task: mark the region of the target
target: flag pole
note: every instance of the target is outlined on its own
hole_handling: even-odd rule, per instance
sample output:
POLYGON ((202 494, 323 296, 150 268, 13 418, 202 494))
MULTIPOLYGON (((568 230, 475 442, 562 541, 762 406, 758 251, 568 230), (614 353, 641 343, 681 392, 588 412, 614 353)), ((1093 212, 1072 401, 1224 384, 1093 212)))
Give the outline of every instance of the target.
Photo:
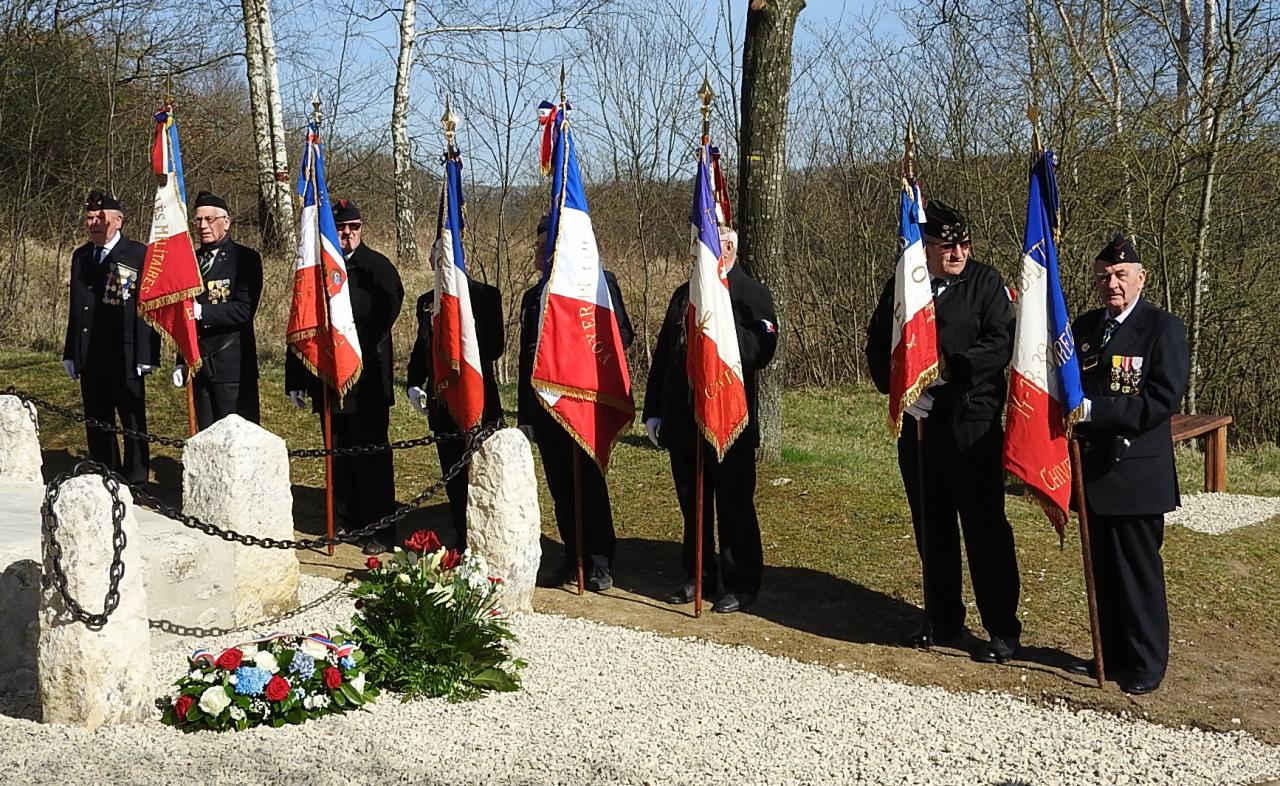
MULTIPOLYGON (((189 372, 186 376, 185 394, 187 409, 189 436, 195 436, 198 432, 198 424, 196 414, 194 396, 194 373, 189 372)), ((163 101, 164 107, 170 118, 172 118, 174 101, 172 74, 167 74, 165 78, 163 101)), ((177 168, 172 148, 167 145, 163 149, 167 150, 169 160, 165 162, 173 171, 177 168)), ((181 205, 186 208, 185 200, 181 205)))
MULTIPOLYGON (((921 562, 921 581, 925 627, 928 633, 924 641, 924 650, 930 650, 933 642, 933 634, 929 612, 929 593, 928 524, 926 514, 926 505, 925 428, 923 419, 916 419, 917 506, 917 541, 921 562)), ((914 148, 915 142, 913 117, 908 115, 904 141, 903 176, 909 185, 913 185, 915 181, 915 159, 914 148)))
MULTIPOLYGON (((330 397, 330 385, 322 382, 322 432, 325 452, 325 483, 326 527, 327 537, 333 540, 335 533, 334 495, 333 491, 334 481, 334 464, 332 451, 332 433, 330 397)), ((312 101, 314 121, 318 135, 322 121, 321 103, 318 92, 314 92, 312 101)), ((320 204, 318 184, 315 180, 314 159, 309 176, 312 180, 316 201, 317 212, 324 207, 320 204)), ((318 267, 321 277, 321 292, 325 284, 323 277, 323 264, 318 267)), ((333 544, 326 546, 328 556, 333 556, 335 550, 333 544)), ((319 222, 317 222, 317 233, 319 233, 319 222)), ((361 525, 369 523, 361 521, 361 525)), ((318 243, 317 248, 323 247, 318 243)))
MULTIPOLYGON (((583 527, 582 476, 581 461, 582 449, 576 445, 572 445, 573 451, 574 520, 575 544, 575 563, 577 590, 577 595, 583 596, 585 589, 583 542, 583 527)), ((560 105, 559 114, 561 118, 565 117, 567 103, 566 84, 566 69, 562 60, 559 77, 560 95, 560 105)))

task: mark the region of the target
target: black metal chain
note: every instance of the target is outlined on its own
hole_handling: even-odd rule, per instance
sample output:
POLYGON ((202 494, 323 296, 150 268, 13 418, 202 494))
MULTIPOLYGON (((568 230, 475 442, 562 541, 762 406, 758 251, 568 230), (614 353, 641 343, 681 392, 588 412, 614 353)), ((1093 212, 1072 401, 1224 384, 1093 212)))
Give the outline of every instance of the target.
MULTIPOLYGON (((328 456, 354 456, 369 455, 382 452, 429 446, 437 443, 462 439, 468 434, 464 429, 450 432, 386 443, 330 448, 307 448, 288 450, 289 458, 316 458, 328 456)), ((3 393, 15 396, 25 402, 86 425, 90 428, 156 443, 179 449, 184 448, 185 440, 146 433, 138 430, 125 428, 86 416, 73 410, 53 403, 10 386, 3 393)))
POLYGON ((125 567, 122 557, 126 544, 123 522, 126 508, 119 492, 122 479, 102 464, 94 461, 81 461, 70 471, 59 476, 48 486, 42 508, 43 556, 51 568, 52 575, 42 575, 42 586, 47 589, 51 583, 62 598, 68 612, 73 619, 96 631, 104 628, 110 615, 120 604, 120 584, 125 574, 125 567), (90 472, 101 475, 103 483, 112 499, 113 552, 103 610, 100 614, 90 613, 71 595, 67 587, 67 578, 61 562, 62 548, 57 539, 58 522, 55 507, 62 484, 73 477, 90 472))

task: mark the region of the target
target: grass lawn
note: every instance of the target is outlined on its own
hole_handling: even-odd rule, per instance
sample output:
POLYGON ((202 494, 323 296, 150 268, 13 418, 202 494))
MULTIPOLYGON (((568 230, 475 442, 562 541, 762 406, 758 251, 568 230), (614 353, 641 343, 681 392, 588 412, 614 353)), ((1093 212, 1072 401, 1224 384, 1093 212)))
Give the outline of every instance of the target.
MULTIPOLYGON (((783 459, 760 467, 757 495, 767 567, 761 596, 751 614, 691 616, 688 607, 669 607, 656 599, 679 580, 680 520, 665 454, 650 447, 638 427, 619 445, 609 476, 619 537, 614 592, 580 597, 562 590, 538 590, 538 609, 683 636, 698 636, 843 668, 862 668, 901 680, 962 690, 1001 690, 1030 699, 1144 715, 1169 724, 1245 730, 1278 744, 1280 735, 1280 518, 1218 537, 1171 527, 1164 546, 1172 624, 1171 668, 1163 689, 1138 699, 1064 674, 1059 668, 1071 654, 1088 654, 1090 640, 1077 532, 1069 526, 1064 548, 1038 506, 1017 496, 1008 498, 1021 569, 1025 658, 1004 668, 975 664, 964 649, 938 648, 929 654, 901 649, 895 643, 918 622, 919 571, 893 445, 884 425, 884 399, 868 389, 790 390, 786 399, 783 459)), ((66 379, 55 355, 0 349, 0 382, 79 409, 78 387, 66 379)), ((316 416, 295 410, 283 394, 281 367, 262 369, 262 423, 294 447, 320 446, 316 416)), ((1280 496, 1280 449, 1272 446, 1231 452, 1228 471, 1231 492, 1280 496)), ((297 459, 292 467, 296 521, 303 532, 322 530, 323 462, 297 459)), ((82 427, 49 414, 40 415, 47 478, 84 453, 82 427)), ((184 395, 168 383, 167 373, 149 380, 150 431, 180 437, 186 430, 184 395)), ((434 450, 418 449, 396 452, 397 494, 407 500, 440 475, 434 450)), ((300 555, 306 569, 334 575, 363 562, 355 548, 343 546, 333 560, 311 552, 300 555)), ((178 452, 158 446, 153 467, 157 486, 176 495, 181 478, 178 452)), ((401 399, 392 410, 391 439, 422 436, 426 422, 401 399)), ((1199 491, 1203 464, 1192 447, 1177 452, 1183 492, 1199 491)), ((452 536, 442 504, 412 515, 400 533, 428 525, 452 536)), ((543 528, 547 559, 560 559, 560 546, 544 489, 543 528)), ((983 637, 970 597, 970 629, 983 637)), ((514 390, 503 389, 504 403, 514 405, 514 390)))

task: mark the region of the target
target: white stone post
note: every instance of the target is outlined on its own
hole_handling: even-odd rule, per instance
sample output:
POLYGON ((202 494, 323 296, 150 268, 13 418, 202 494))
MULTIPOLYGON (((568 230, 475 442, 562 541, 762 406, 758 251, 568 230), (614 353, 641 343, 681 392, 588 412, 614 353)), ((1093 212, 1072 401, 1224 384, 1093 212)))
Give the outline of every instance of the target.
MULTIPOLYGON (((41 594, 38 677, 43 722, 82 726, 91 730, 100 726, 136 722, 148 719, 154 697, 145 583, 140 544, 130 491, 122 485, 119 493, 125 504, 123 527, 127 544, 123 554, 125 570, 119 589, 121 601, 101 630, 95 631, 72 619, 58 590, 51 583, 41 594)), ((99 475, 73 477, 61 487, 54 508, 58 522, 56 537, 62 552, 60 563, 66 575, 68 593, 89 613, 102 613, 109 582, 109 571, 113 556, 112 500, 99 475)), ((53 576, 53 567, 46 557, 43 567, 44 576, 53 576)))
POLYGON ((38 437, 38 422, 35 408, 15 396, 0 396, 0 481, 21 481, 42 483, 42 458, 38 437))
MULTIPOLYGON (((184 512, 211 524, 241 533, 284 540, 293 539, 292 498, 286 445, 281 438, 233 413, 186 441, 183 454, 184 472, 184 512)), ((295 550, 271 549, 219 541, 214 551, 223 551, 216 563, 230 565, 231 575, 223 585, 232 593, 232 614, 236 625, 252 625, 298 607, 299 562, 295 550)))
POLYGON ((503 606, 510 612, 531 612, 533 595, 540 558, 540 513, 532 453, 528 440, 518 429, 506 428, 489 437, 474 456, 470 466, 467 515, 469 547, 485 558, 492 572, 504 580, 503 606))

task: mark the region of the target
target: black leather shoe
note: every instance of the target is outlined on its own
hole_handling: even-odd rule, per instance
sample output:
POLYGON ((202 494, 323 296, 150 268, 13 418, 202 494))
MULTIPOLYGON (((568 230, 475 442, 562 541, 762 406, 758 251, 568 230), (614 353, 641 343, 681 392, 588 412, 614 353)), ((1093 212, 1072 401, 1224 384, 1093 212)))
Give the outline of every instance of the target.
POLYGON ((1092 659, 1085 659, 1081 658, 1070 663, 1064 668, 1067 672, 1075 675, 1091 677, 1092 678, 1096 677, 1095 664, 1092 659))
POLYGON ((569 564, 560 566, 554 570, 544 575, 537 581, 537 585, 541 587, 560 587, 573 583, 576 587, 577 575, 576 564, 569 564))
POLYGON ((978 662, 987 663, 1004 664, 1016 656, 1019 650, 1019 642, 1015 639, 1009 639, 993 636, 989 643, 979 649, 974 655, 974 660, 978 662))
POLYGON ((1134 695, 1145 695, 1153 692, 1160 687, 1162 680, 1159 678, 1147 678, 1119 682, 1119 686, 1120 690, 1127 694, 1134 695))
POLYGON ((747 593, 736 593, 728 592, 717 601, 713 607, 713 611, 717 613, 726 613, 743 612, 747 611, 754 599, 754 595, 747 593))
MULTIPOLYGON (((590 575, 585 582, 585 588, 593 592, 602 592, 613 588, 614 583, 608 569, 601 565, 591 567, 590 575)), ((576 584, 576 574, 574 580, 576 584)))
POLYGON ((934 635, 931 625, 926 624, 903 639, 902 646, 919 649, 927 649, 932 646, 937 645, 949 646, 958 644, 963 640, 965 632, 963 628, 955 631, 948 631, 934 635))
POLYGON ((382 554, 392 550, 391 546, 378 540, 368 540, 362 548, 363 555, 372 556, 382 554))
POLYGON ((695 586, 693 580, 688 580, 663 597, 664 602, 675 605, 680 605, 692 603, 695 597, 695 586))

